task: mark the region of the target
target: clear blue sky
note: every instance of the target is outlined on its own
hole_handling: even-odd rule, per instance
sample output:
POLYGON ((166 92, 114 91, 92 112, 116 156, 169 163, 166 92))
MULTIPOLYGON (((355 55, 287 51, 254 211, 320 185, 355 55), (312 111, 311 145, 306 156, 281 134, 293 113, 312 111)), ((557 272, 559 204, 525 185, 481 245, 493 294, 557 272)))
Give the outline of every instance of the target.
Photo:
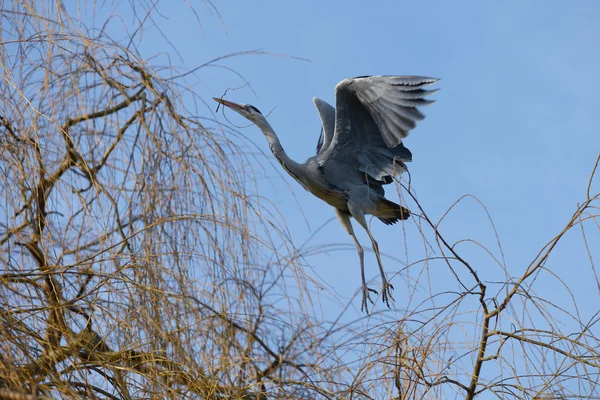
MULTIPOLYGON (((438 219, 454 201, 466 193, 477 197, 486 205, 499 233, 509 274, 518 277, 544 244, 560 231, 585 196, 586 183, 600 148, 600 104, 597 93, 600 86, 600 1, 465 1, 428 2, 384 1, 361 2, 357 1, 246 1, 216 2, 223 24, 203 6, 196 7, 204 30, 199 29, 194 14, 180 2, 161 3, 158 9, 170 18, 157 21, 183 57, 179 59, 159 35, 146 33, 154 39, 144 42, 146 55, 161 50, 169 52, 173 64, 191 68, 228 53, 257 49, 304 58, 311 62, 282 57, 248 56, 234 58, 218 63, 240 72, 251 84, 258 96, 247 88, 229 92, 227 100, 256 105, 263 113, 275 108, 269 118, 289 155, 300 162, 313 154, 321 125, 311 100, 314 95, 332 103, 334 84, 346 77, 383 74, 409 74, 439 77, 437 102, 424 110, 427 117, 404 142, 415 158, 409 166, 413 185, 424 208, 433 219, 438 219)), ((339 295, 339 302, 327 302, 323 312, 330 316, 356 292, 360 284, 358 259, 352 242, 335 218, 311 240, 314 246, 341 242, 346 248, 307 259, 314 271, 339 295)), ((332 209, 299 187, 290 177, 280 178, 274 169, 267 169, 271 180, 260 180, 261 191, 284 213, 296 243, 303 243, 323 222, 335 217, 332 209)), ((580 302, 582 317, 597 312, 598 290, 578 230, 567 237, 547 266, 570 286, 580 302)), ((389 256, 384 261, 389 275, 424 256, 424 244, 413 222, 388 228, 374 219, 371 226, 383 252, 389 256)), ((450 241, 474 238, 500 256, 487 218, 475 201, 467 201, 453 211, 441 229, 450 241)), ((222 68, 207 68, 199 75, 204 79, 194 89, 207 100, 245 82, 222 68)), ((504 276, 480 250, 466 244, 461 247, 485 281, 498 281, 504 276)), ((569 297, 547 273, 536 282, 537 292, 560 304, 569 297)), ((427 269, 434 291, 459 289, 441 263, 427 269)), ((403 293, 414 289, 405 278, 417 279, 420 269, 415 267, 393 279, 397 295, 396 307, 403 309, 403 293)), ((257 127, 241 129, 268 153, 268 145, 257 127)), ((379 284, 374 254, 366 253, 367 275, 379 284)), ((240 126, 246 122, 231 112, 228 119, 240 126)), ((589 241, 598 245, 598 231, 590 231, 589 241)), ((358 237, 367 248, 369 238, 361 231, 358 237)), ((388 197, 398 200, 392 187, 388 197)))
MULTIPOLYGON (((269 117, 290 157, 300 161, 313 154, 321 125, 311 100, 314 95, 333 103, 333 86, 344 77, 374 74, 415 74, 442 78, 435 104, 424 110, 428 118, 404 141, 415 159, 409 166, 415 188, 426 211, 436 219, 462 194, 475 195, 486 205, 496 225, 511 275, 518 275, 544 244, 560 231, 584 196, 587 179, 600 148, 600 106, 597 91, 600 86, 600 54, 598 50, 600 5, 597 1, 526 1, 490 2, 472 1, 426 2, 324 2, 320 1, 215 2, 224 25, 204 7, 197 7, 204 31, 199 29, 194 16, 185 6, 173 1, 173 9, 158 8, 170 19, 157 21, 182 55, 183 61, 171 53, 171 63, 191 67, 228 53, 257 49, 305 58, 311 62, 268 56, 242 56, 219 63, 235 69, 250 81, 258 97, 247 88, 229 93, 227 99, 255 105, 264 112, 276 108, 269 117)), ((301 243, 323 222, 335 216, 331 208, 301 189, 290 177, 282 180, 272 171, 273 180, 262 183, 264 192, 283 212, 297 242, 301 243)), ((360 284, 357 257, 349 237, 334 219, 313 240, 312 244, 348 243, 348 250, 309 258, 310 265, 343 296, 351 296, 360 284)), ((442 230, 450 239, 473 238, 495 250, 495 241, 485 216, 473 201, 466 202, 452 213, 442 230)), ((222 95, 225 89, 243 84, 237 76, 217 68, 202 71, 203 82, 194 89, 207 99, 222 95)), ((387 227, 373 220, 373 230, 383 252, 406 262, 403 227, 387 227)), ((575 238, 571 249, 567 241, 551 264, 558 272, 586 268, 580 241, 575 238)), ((415 228, 407 227, 408 261, 416 261, 423 253, 422 240, 409 237, 417 234, 415 228)), ((267 143, 254 126, 242 130, 267 152, 267 143)), ((490 260, 482 258, 482 264, 474 263, 484 279, 495 280, 499 275, 485 273, 490 260)), ((368 276, 378 277, 374 254, 367 254, 368 276)), ((156 42, 146 42, 148 52, 170 48, 157 37, 156 42)), ((407 283, 396 277, 396 292, 405 290, 407 283)), ((401 265, 388 259, 388 271, 400 270, 401 265)), ((230 120, 241 126, 243 121, 230 113, 230 120)), ((361 231, 359 238, 367 246, 368 239, 361 231)))

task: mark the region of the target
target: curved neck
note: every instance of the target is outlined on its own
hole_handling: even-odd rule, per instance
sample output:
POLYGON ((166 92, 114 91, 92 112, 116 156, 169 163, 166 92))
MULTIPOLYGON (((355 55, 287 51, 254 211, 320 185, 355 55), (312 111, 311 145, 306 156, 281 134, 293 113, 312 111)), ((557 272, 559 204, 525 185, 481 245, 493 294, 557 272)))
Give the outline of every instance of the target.
POLYGON ((266 119, 261 119, 255 122, 255 123, 261 130, 267 139, 271 150, 276 159, 287 172, 295 179, 301 183, 302 169, 302 165, 294 161, 288 156, 283 148, 279 139, 271 126, 266 119))

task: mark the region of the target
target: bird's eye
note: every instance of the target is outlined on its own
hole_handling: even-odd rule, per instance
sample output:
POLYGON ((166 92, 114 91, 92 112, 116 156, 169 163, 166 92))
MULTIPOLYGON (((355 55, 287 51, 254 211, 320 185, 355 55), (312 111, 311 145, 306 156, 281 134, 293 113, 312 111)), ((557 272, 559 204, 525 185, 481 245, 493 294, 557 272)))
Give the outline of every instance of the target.
POLYGON ((262 113, 255 107, 251 105, 248 105, 247 108, 248 110, 252 110, 256 112, 257 113, 262 115, 262 113))

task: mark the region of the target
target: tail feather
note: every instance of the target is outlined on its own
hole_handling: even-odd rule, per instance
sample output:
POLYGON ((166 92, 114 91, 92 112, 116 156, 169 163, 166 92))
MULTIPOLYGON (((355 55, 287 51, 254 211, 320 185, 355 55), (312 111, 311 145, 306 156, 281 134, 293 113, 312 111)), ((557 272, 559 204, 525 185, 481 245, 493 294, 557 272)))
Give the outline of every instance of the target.
POLYGON ((379 200, 377 204, 377 213, 375 216, 388 226, 394 224, 400 220, 404 220, 408 219, 411 214, 409 210, 393 202, 382 197, 379 200))

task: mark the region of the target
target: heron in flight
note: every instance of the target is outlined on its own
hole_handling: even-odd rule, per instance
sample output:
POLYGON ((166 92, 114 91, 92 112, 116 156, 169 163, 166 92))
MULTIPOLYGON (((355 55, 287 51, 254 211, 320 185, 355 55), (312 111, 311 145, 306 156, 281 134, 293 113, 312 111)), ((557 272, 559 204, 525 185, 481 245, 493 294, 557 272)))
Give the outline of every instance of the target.
POLYGON ((363 76, 342 81, 335 86, 335 108, 319 98, 312 98, 322 120, 322 132, 317 145, 317 154, 300 164, 288 157, 271 125, 255 106, 237 103, 218 98, 214 100, 238 113, 256 125, 267 138, 271 150, 278 162, 302 187, 334 208, 338 219, 355 243, 359 255, 362 281, 362 299, 361 310, 368 310, 368 301, 374 305, 369 293, 379 294, 376 290, 368 287, 365 280, 364 251, 354 233, 350 217, 354 218, 368 234, 377 260, 382 282, 381 294, 382 300, 389 308, 390 299, 394 301, 392 294, 393 287, 386 277, 377 243, 370 230, 365 215, 373 215, 389 226, 410 216, 409 210, 385 198, 383 185, 392 183, 397 176, 407 170, 404 163, 412 160, 412 153, 401 142, 424 116, 417 107, 433 103, 427 96, 437 92, 424 89, 439 79, 415 76, 363 76))

